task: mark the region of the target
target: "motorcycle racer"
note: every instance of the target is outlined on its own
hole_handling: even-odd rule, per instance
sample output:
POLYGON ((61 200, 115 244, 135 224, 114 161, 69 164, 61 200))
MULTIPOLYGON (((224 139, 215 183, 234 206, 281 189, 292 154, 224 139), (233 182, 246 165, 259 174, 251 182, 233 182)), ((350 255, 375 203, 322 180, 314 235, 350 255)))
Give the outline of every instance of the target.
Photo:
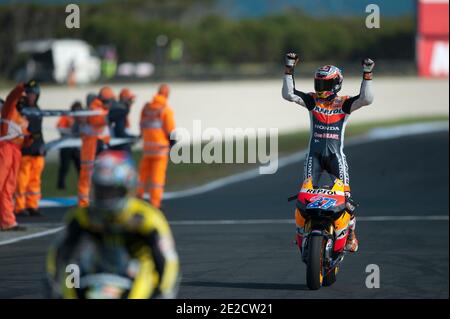
POLYGON ((47 272, 52 296, 60 298, 75 298, 83 296, 82 291, 66 286, 65 269, 67 265, 81 262, 75 257, 80 245, 86 237, 102 248, 115 248, 119 247, 127 251, 131 258, 139 263, 138 271, 125 271, 133 282, 127 297, 131 299, 164 298, 174 298, 177 288, 179 265, 172 235, 168 224, 162 212, 143 201, 133 197, 132 193, 137 183, 137 174, 130 156, 124 151, 106 151, 100 154, 95 164, 92 178, 93 188, 91 195, 91 205, 87 207, 77 207, 67 215, 67 229, 60 242, 51 248, 47 257, 47 272))
MULTIPOLYGON (((343 151, 344 143, 345 128, 350 114, 364 106, 369 105, 373 102, 372 81, 372 73, 375 63, 371 59, 367 58, 362 61, 363 69, 363 78, 359 94, 355 96, 338 96, 337 93, 341 90, 343 79, 342 70, 332 65, 325 65, 316 70, 314 80, 315 92, 305 93, 295 89, 294 70, 299 61, 298 54, 288 52, 285 56, 285 73, 283 81, 282 94, 283 98, 289 101, 294 102, 304 107, 309 111, 311 132, 309 147, 309 151, 304 164, 304 179, 312 178, 313 184, 322 171, 327 171, 331 174, 338 177, 344 182, 346 195, 349 207, 353 206, 350 190, 348 167, 345 155, 343 151)), ((355 226, 356 220, 353 214, 349 224, 349 233, 346 247, 348 251, 355 252, 358 248, 358 241, 355 234, 355 226)), ((298 236, 302 237, 302 217, 296 215, 298 236)))

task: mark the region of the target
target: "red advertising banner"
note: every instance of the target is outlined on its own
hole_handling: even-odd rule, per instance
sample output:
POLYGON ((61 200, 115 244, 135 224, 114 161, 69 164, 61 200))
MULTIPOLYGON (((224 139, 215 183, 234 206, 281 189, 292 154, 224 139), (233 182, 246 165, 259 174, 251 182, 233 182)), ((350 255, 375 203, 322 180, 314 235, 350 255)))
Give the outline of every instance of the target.
POLYGON ((430 77, 448 77, 449 73, 449 0, 418 0, 418 30, 416 47, 419 76, 430 77))
POLYGON ((439 40, 423 38, 419 38, 417 44, 418 71, 420 76, 429 77, 448 77, 449 73, 449 45, 448 38, 439 40))
POLYGON ((449 0, 420 0, 418 10, 418 33, 423 36, 448 37, 449 33, 449 0))

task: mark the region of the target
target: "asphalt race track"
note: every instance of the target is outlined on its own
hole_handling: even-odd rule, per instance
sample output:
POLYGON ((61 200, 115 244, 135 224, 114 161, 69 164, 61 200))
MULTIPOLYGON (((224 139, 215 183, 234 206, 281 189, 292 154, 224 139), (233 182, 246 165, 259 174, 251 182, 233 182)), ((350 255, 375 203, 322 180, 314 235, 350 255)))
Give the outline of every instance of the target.
MULTIPOLYGON (((293 243, 295 226, 284 221, 293 217, 294 204, 287 202, 286 198, 296 192, 302 172, 302 162, 282 168, 275 175, 263 176, 200 195, 165 202, 165 211, 173 229, 181 261, 183 275, 179 298, 449 298, 449 231, 448 216, 449 210, 448 131, 406 137, 347 147, 346 152, 350 168, 353 195, 361 204, 358 215, 361 219, 357 224, 357 232, 360 242, 360 250, 355 254, 346 256, 335 285, 310 292, 305 285, 305 268, 293 243), (366 288, 366 267, 371 263, 380 267, 380 289, 366 288), (391 220, 369 220, 369 216, 389 216, 391 220), (419 220, 422 216, 441 216, 437 219, 419 220), (211 221, 205 224, 194 221, 211 221)), ((46 248, 56 235, 52 235, 0 246, 0 298, 43 298, 41 287, 46 248)), ((62 209, 46 209, 44 218, 23 221, 49 225, 58 225, 64 213, 62 209)))

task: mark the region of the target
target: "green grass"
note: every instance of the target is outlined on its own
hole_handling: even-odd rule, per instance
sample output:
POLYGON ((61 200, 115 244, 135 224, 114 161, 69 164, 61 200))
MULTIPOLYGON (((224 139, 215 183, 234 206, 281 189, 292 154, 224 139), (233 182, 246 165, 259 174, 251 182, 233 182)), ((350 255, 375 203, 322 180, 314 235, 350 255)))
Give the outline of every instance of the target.
MULTIPOLYGON (((178 190, 187 188, 195 185, 199 185, 212 180, 259 166, 259 164, 206 164, 202 163, 198 164, 177 164, 169 163, 167 175, 167 190, 178 190)), ((46 166, 42 176, 43 182, 42 192, 44 197, 59 197, 74 196, 77 192, 77 176, 74 167, 71 168, 66 183, 67 189, 63 191, 58 190, 56 186, 58 163, 49 161, 46 166)), ((396 119, 385 121, 377 121, 361 124, 349 124, 346 130, 346 137, 350 137, 366 133, 375 128, 422 122, 427 122, 448 120, 448 116, 432 116, 430 117, 396 119)), ((309 131, 304 130, 280 135, 278 140, 279 156, 285 156, 306 148, 309 141, 309 131)), ((142 153, 136 150, 133 154, 134 159, 138 164, 142 153)))

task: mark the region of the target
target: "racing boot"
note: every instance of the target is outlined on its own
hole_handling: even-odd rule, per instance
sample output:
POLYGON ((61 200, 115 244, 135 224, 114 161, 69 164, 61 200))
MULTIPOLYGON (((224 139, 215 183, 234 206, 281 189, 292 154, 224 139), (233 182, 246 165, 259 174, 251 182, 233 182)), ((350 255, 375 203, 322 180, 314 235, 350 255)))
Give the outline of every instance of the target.
POLYGON ((355 212, 355 211, 359 205, 359 204, 355 202, 351 196, 350 192, 345 192, 346 203, 345 204, 347 212, 353 216, 354 216, 355 212))
POLYGON ((304 230, 305 224, 305 220, 298 209, 295 210, 296 231, 295 241, 294 241, 297 245, 303 260, 304 256, 305 257, 303 254, 303 248, 302 250, 304 236, 305 228, 304 230))
POLYGON ((349 222, 348 231, 348 235, 346 243, 345 250, 346 250, 350 252, 356 252, 358 249, 358 241, 356 237, 355 230, 356 219, 355 218, 355 211, 359 205, 353 199, 350 192, 345 192, 346 202, 346 208, 348 213, 352 216, 349 222))
POLYGON ((349 222, 348 231, 349 231, 346 243, 345 250, 351 252, 356 252, 358 249, 358 240, 356 237, 355 231, 355 227, 356 221, 354 215, 349 222))

